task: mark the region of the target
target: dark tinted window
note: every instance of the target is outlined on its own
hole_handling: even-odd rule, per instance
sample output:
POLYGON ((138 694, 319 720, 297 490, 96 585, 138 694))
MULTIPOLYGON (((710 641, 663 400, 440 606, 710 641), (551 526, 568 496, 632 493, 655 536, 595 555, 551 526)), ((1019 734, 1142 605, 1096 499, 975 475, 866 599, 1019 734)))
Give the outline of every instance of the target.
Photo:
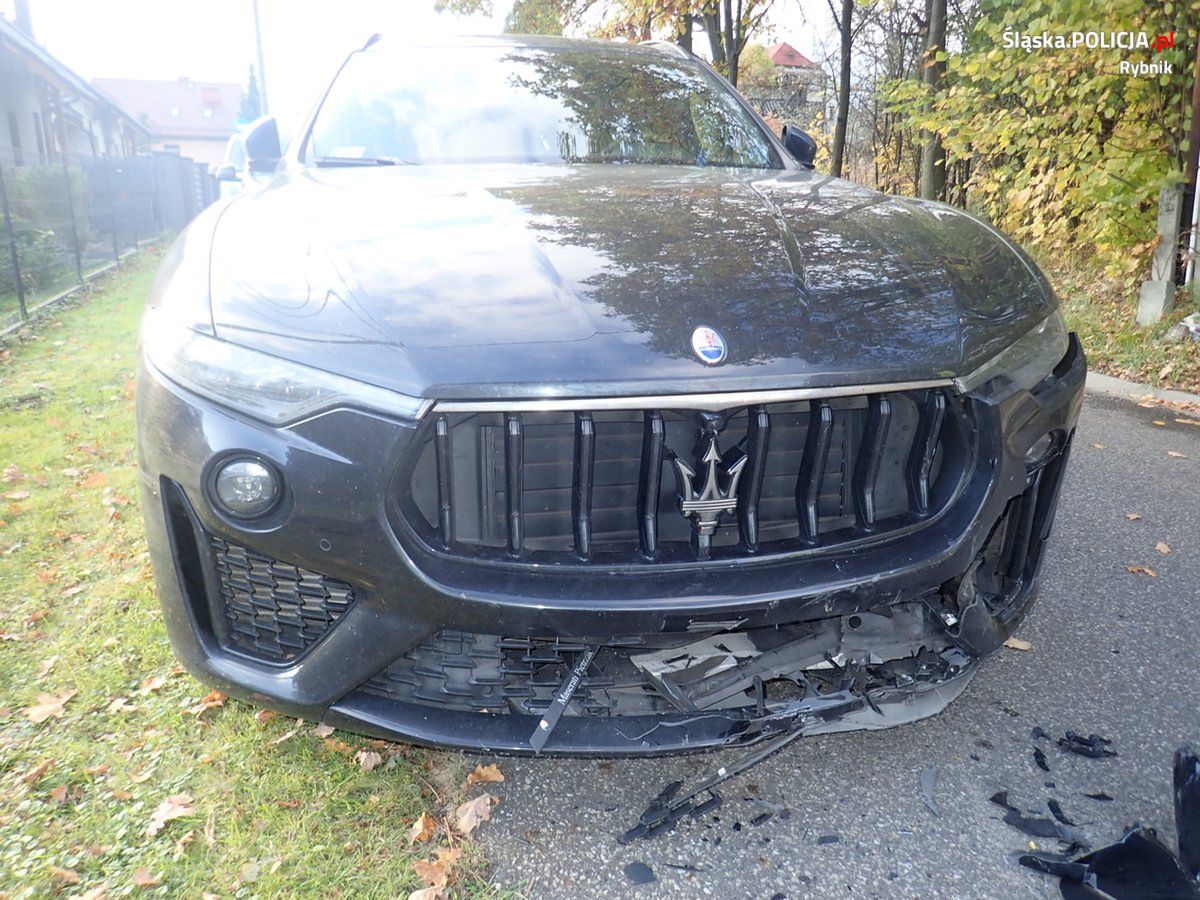
POLYGON ((408 163, 523 162, 641 163, 774 168, 781 164, 760 126, 721 83, 698 64, 651 51, 631 52, 621 49, 476 46, 359 53, 352 58, 336 80, 314 123, 307 158, 389 158, 408 163))

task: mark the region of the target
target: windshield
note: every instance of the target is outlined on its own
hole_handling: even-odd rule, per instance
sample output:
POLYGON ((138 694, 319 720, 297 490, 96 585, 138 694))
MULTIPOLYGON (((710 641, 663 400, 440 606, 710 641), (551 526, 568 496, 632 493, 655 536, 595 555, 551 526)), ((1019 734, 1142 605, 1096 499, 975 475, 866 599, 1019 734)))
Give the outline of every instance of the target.
POLYGON ((332 86, 315 119, 305 157, 310 161, 410 164, 461 163, 630 163, 775 168, 782 166, 763 129, 720 81, 695 62, 619 47, 532 48, 509 46, 410 48, 394 52, 364 52, 353 55, 332 86))

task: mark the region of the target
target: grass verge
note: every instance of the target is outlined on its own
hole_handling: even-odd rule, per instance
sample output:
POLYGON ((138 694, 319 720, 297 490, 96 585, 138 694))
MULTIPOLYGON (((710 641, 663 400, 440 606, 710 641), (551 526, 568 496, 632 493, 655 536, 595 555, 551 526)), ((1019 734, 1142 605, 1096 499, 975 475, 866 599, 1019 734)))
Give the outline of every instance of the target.
POLYGON ((115 273, 91 296, 49 315, 24 340, 0 348, 0 704, 0 897, 89 896, 275 896, 285 894, 398 897, 424 887, 413 866, 450 842, 466 850, 456 869, 455 893, 488 894, 480 860, 468 842, 450 837, 445 815, 463 798, 463 758, 333 733, 231 701, 201 708, 208 690, 174 666, 153 591, 138 505, 133 423, 133 380, 137 321, 157 260, 150 254, 115 273), (406 834, 416 818, 427 811, 442 824, 431 840, 411 848, 406 834), (154 831, 155 814, 179 813, 154 831))

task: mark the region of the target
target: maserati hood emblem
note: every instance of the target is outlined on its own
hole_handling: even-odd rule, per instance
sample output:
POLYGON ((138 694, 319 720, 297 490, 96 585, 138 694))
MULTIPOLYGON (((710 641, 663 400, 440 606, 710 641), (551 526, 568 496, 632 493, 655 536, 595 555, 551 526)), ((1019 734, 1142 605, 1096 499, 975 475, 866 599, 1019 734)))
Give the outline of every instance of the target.
POLYGON ((691 342, 693 351, 700 360, 709 365, 716 365, 724 361, 727 355, 727 348, 724 339, 716 330, 706 326, 700 326, 693 331, 691 342))
POLYGON ((724 461, 715 435, 705 435, 707 445, 699 464, 705 471, 702 485, 697 486, 697 471, 676 454, 672 454, 671 461, 676 474, 678 508, 681 514, 692 522, 694 543, 701 558, 707 557, 713 535, 718 529, 722 515, 735 515, 738 503, 737 488, 748 458, 744 453, 739 453, 736 460, 728 464, 724 461))

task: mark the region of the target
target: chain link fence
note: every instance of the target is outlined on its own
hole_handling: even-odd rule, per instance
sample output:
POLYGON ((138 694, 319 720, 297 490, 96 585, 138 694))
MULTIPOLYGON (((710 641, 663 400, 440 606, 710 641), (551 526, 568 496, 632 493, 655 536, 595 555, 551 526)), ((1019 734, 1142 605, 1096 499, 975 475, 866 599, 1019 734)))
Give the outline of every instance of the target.
MULTIPOLYGON (((0 230, 0 334, 18 325, 39 307, 64 297, 98 274, 120 264, 121 258, 169 233, 177 232, 217 197, 217 187, 206 165, 171 153, 157 152, 129 159, 71 155, 55 162, 0 167, 0 212, 4 217, 0 230)), ((20 158, 20 149, 10 147, 7 158, 20 158)))

